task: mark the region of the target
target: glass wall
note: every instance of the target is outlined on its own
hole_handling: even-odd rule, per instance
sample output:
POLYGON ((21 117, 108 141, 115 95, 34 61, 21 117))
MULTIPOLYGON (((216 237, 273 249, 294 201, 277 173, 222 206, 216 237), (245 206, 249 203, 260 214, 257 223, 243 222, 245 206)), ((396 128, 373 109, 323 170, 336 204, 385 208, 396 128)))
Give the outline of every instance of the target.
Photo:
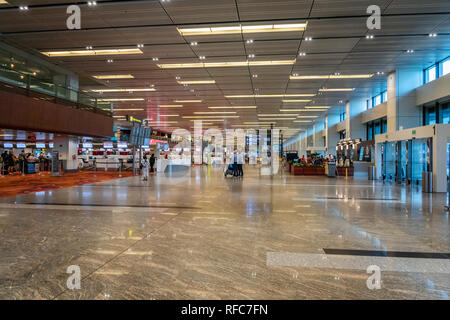
POLYGON ((427 83, 432 81, 449 73, 450 71, 450 57, 448 57, 430 66, 424 70, 424 83, 427 83))
POLYGON ((373 140, 375 139, 375 135, 385 133, 387 132, 387 118, 382 118, 370 122, 366 124, 366 134, 367 140, 373 140))
POLYGON ((396 173, 396 142, 385 142, 383 145, 383 168, 382 172, 383 172, 384 179, 388 181, 392 181, 395 179, 396 173))
POLYGON ((443 103, 437 103, 430 105, 423 105, 423 125, 428 125, 440 123, 449 124, 450 122, 450 102, 443 103))

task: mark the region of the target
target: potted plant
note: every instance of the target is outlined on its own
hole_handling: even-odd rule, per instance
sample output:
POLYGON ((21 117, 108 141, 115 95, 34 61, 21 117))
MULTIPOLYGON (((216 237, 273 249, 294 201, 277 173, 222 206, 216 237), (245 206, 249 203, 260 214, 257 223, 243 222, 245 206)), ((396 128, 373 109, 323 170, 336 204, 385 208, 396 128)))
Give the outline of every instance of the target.
POLYGON ((302 167, 301 163, 293 163, 291 166, 291 174, 296 175, 303 175, 303 165, 302 167))

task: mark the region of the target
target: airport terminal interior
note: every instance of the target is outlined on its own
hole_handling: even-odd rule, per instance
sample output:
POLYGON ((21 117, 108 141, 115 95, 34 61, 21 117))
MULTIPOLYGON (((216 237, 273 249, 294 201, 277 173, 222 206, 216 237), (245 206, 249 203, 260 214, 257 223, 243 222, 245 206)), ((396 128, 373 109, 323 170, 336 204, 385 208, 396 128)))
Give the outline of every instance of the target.
POLYGON ((387 300, 449 300, 450 289, 450 0, 120 0, 86 1, 52 0, 0 0, 0 300, 387 300))

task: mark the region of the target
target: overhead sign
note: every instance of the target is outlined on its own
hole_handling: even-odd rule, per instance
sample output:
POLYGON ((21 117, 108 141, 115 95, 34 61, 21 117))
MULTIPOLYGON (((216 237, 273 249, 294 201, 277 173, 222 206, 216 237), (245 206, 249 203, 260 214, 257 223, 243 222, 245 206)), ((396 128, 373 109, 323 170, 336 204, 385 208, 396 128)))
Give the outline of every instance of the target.
POLYGON ((126 118, 128 122, 134 122, 141 123, 142 125, 143 121, 143 120, 136 118, 133 116, 131 116, 127 115, 126 118))

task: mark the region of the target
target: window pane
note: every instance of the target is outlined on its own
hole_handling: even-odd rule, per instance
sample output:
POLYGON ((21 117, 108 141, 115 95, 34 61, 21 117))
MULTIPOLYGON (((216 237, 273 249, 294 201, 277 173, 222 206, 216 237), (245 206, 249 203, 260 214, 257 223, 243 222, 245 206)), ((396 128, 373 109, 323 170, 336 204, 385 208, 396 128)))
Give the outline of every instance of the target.
POLYGON ((450 123, 450 107, 448 103, 443 105, 440 108, 440 115, 441 123, 448 124, 450 123))
POLYGON ((377 95, 375 98, 375 105, 377 105, 381 104, 381 95, 377 95))
POLYGON ((446 75, 446 74, 450 73, 450 59, 448 59, 442 63, 442 75, 446 75))
POLYGON ((432 81, 436 79, 436 67, 432 67, 427 70, 427 82, 428 82, 432 81))

